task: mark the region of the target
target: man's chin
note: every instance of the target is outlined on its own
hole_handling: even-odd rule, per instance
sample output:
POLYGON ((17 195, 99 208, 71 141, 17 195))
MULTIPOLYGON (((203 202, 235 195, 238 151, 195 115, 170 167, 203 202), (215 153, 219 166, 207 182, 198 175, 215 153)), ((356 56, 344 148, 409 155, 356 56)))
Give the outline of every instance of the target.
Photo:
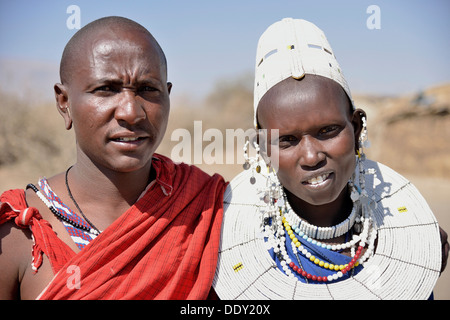
POLYGON ((113 162, 109 162, 106 166, 109 170, 119 173, 131 173, 138 172, 144 170, 150 170, 152 157, 147 157, 144 159, 123 156, 113 162))

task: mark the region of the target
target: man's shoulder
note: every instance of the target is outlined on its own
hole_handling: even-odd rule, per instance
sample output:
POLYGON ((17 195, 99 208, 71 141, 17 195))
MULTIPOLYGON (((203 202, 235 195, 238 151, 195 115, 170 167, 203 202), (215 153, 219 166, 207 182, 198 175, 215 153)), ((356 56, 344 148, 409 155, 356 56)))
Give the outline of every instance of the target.
POLYGON ((17 256, 18 250, 22 247, 21 244, 27 244, 26 251, 28 254, 31 248, 27 245, 32 243, 32 238, 31 231, 27 228, 20 228, 13 220, 9 220, 4 222, 5 223, 0 224, 0 243, 1 253, 0 257, 10 251, 17 256), (12 245, 8 245, 9 242, 12 245))
POLYGON ((25 190, 21 189, 10 189, 0 194, 0 224, 1 224, 8 220, 13 216, 15 215, 21 210, 26 209, 27 205, 25 197, 25 190))
MULTIPOLYGON (((21 189, 12 189, 4 192, 0 195, 0 242, 7 241, 4 239, 12 239, 12 244, 18 244, 22 242, 28 242, 32 240, 30 229, 28 228, 18 226, 18 221, 16 220, 20 212, 27 208, 27 205, 25 197, 25 191, 21 189)), ((2 255, 5 250, 9 250, 1 243, 2 255)))
POLYGON ((0 290, 0 299, 17 299, 19 292, 18 284, 21 280, 27 269, 27 267, 31 265, 31 256, 30 254, 33 243, 31 233, 29 229, 19 228, 13 220, 10 220, 0 224, 0 248, 1 252, 0 257, 0 268, 2 271, 0 274, 0 283, 2 283, 2 287, 0 290))
POLYGON ((171 173, 176 174, 187 174, 193 177, 200 179, 211 180, 211 179, 224 180, 222 176, 218 173, 210 174, 195 165, 190 164, 183 162, 176 162, 166 156, 158 154, 154 154, 154 159, 163 163, 166 170, 171 173))
POLYGON ((15 203, 17 206, 21 206, 26 205, 25 196, 25 190, 23 189, 10 189, 0 193, 0 208, 7 204, 11 204, 15 203))

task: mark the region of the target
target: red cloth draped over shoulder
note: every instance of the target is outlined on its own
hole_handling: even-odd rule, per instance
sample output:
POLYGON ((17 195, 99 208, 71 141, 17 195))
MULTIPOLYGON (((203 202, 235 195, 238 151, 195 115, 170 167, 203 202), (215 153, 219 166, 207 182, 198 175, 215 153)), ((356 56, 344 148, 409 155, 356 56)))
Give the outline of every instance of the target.
POLYGON ((35 239, 33 251, 34 263, 38 269, 37 256, 44 252, 49 258, 56 276, 41 294, 39 299, 206 299, 210 290, 216 267, 223 211, 223 194, 227 185, 220 175, 210 176, 194 166, 183 164, 174 164, 170 159, 156 154, 152 164, 157 174, 156 180, 135 204, 80 252, 76 254, 56 236, 49 225, 34 208, 26 208, 23 190, 8 191, 1 196, 0 224, 14 217, 18 225, 30 227, 35 239), (23 212, 32 210, 24 221, 23 212))

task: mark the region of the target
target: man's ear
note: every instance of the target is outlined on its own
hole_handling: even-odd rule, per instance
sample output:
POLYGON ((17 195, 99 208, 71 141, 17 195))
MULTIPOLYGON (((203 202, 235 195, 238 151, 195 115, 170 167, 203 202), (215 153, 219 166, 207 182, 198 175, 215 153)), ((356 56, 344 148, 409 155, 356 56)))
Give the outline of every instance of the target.
POLYGON ((65 86, 62 84, 58 83, 54 85, 54 89, 57 109, 63 118, 65 123, 66 130, 70 130, 72 126, 72 119, 70 111, 69 100, 67 90, 65 86))
POLYGON ((360 147, 359 145, 359 141, 363 127, 363 123, 362 119, 364 118, 367 119, 367 116, 364 110, 360 109, 356 109, 353 113, 352 120, 352 124, 354 129, 355 141, 355 151, 358 151, 360 147))
POLYGON ((167 82, 168 93, 170 94, 172 87, 172 83, 171 82, 167 82))

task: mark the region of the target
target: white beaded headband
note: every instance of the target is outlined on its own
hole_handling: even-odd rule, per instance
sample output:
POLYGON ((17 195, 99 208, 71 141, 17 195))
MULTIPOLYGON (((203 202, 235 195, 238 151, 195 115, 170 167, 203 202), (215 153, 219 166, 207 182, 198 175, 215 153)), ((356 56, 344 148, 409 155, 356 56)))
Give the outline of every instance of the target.
POLYGON ((256 113, 259 102, 263 96, 267 91, 278 83, 290 77, 297 79, 301 79, 306 74, 319 75, 333 80, 340 84, 347 94, 353 105, 353 103, 349 87, 329 43, 322 30, 310 22, 299 19, 286 18, 273 24, 263 33, 258 42, 256 58, 254 90, 254 125, 257 126, 256 113))

